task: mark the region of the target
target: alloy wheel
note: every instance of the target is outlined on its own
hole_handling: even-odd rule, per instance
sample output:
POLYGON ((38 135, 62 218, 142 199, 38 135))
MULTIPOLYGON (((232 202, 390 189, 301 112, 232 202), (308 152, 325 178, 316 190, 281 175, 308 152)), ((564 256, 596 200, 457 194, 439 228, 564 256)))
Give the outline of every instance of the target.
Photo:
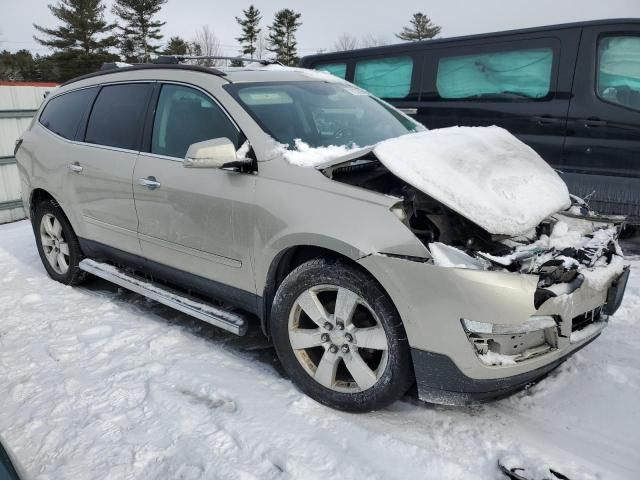
POLYGON ((331 285, 319 285, 304 291, 296 300, 289 316, 288 327, 290 344, 297 359, 307 373, 323 386, 332 390, 344 393, 354 393, 366 390, 374 386, 384 372, 388 361, 388 343, 385 330, 375 313, 362 297, 347 288, 331 285))
POLYGON ((44 214, 40 223, 40 236, 43 252, 49 264, 55 272, 62 275, 66 274, 69 268, 69 246, 65 239, 60 221, 53 214, 44 214))

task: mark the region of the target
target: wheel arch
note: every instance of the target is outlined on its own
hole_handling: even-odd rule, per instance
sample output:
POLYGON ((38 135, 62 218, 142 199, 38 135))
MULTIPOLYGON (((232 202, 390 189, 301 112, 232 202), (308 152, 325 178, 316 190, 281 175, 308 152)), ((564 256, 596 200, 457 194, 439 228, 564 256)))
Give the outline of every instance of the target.
POLYGON ((399 312, 390 296, 384 287, 371 272, 356 261, 358 257, 349 256, 350 251, 338 251, 334 249, 319 245, 297 244, 283 249, 274 256, 269 266, 261 300, 262 304, 259 309, 262 332, 270 338, 270 319, 272 303, 278 288, 287 275, 300 265, 315 258, 322 257, 342 262, 364 272, 372 278, 386 294, 399 316, 399 312))

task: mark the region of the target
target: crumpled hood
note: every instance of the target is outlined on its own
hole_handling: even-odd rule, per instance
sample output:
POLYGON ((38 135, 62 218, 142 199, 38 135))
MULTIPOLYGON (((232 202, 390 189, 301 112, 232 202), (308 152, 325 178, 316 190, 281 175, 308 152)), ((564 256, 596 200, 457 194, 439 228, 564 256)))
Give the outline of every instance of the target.
POLYGON ((525 233, 535 227, 545 218, 570 206, 570 199, 567 186, 553 169, 532 149, 505 130, 496 126, 486 127, 454 127, 432 130, 401 136, 381 142, 373 147, 374 155, 396 176, 480 226, 492 234, 517 235, 525 233))

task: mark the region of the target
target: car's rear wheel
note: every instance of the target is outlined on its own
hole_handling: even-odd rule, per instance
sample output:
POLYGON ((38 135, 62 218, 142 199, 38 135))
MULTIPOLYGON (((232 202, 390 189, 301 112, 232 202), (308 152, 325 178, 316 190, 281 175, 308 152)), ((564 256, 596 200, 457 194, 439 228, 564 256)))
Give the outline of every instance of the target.
POLYGON ((71 226, 63 212, 55 202, 49 200, 40 202, 36 207, 32 221, 39 255, 48 274, 55 280, 68 285, 77 285, 85 279, 86 274, 78 266, 83 257, 77 238, 71 226))
POLYGON ((406 335, 400 319, 390 300, 374 279, 364 272, 343 262, 316 258, 298 267, 287 276, 278 289, 272 309, 271 328, 277 353, 285 370, 301 389, 311 397, 328 406, 349 411, 369 411, 381 408, 400 398, 413 382, 412 364, 406 335))

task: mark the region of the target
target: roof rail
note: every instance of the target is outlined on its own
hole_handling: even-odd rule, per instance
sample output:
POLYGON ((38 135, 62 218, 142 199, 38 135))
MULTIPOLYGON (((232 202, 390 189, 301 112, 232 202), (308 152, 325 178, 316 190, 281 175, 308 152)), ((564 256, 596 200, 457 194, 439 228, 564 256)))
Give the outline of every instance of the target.
POLYGON ((225 72, 211 67, 206 67, 197 65, 183 64, 135 64, 131 65, 127 64, 112 63, 103 64, 99 71, 73 78, 60 85, 61 87, 82 80, 99 76, 123 72, 143 70, 162 69, 170 69, 195 71, 223 77, 227 75, 225 72))
POLYGON ((215 56, 205 55, 201 56, 189 55, 160 55, 152 62, 155 64, 179 64, 187 60, 223 60, 259 63, 263 65, 278 64, 283 65, 279 62, 274 60, 259 59, 247 57, 215 56))

